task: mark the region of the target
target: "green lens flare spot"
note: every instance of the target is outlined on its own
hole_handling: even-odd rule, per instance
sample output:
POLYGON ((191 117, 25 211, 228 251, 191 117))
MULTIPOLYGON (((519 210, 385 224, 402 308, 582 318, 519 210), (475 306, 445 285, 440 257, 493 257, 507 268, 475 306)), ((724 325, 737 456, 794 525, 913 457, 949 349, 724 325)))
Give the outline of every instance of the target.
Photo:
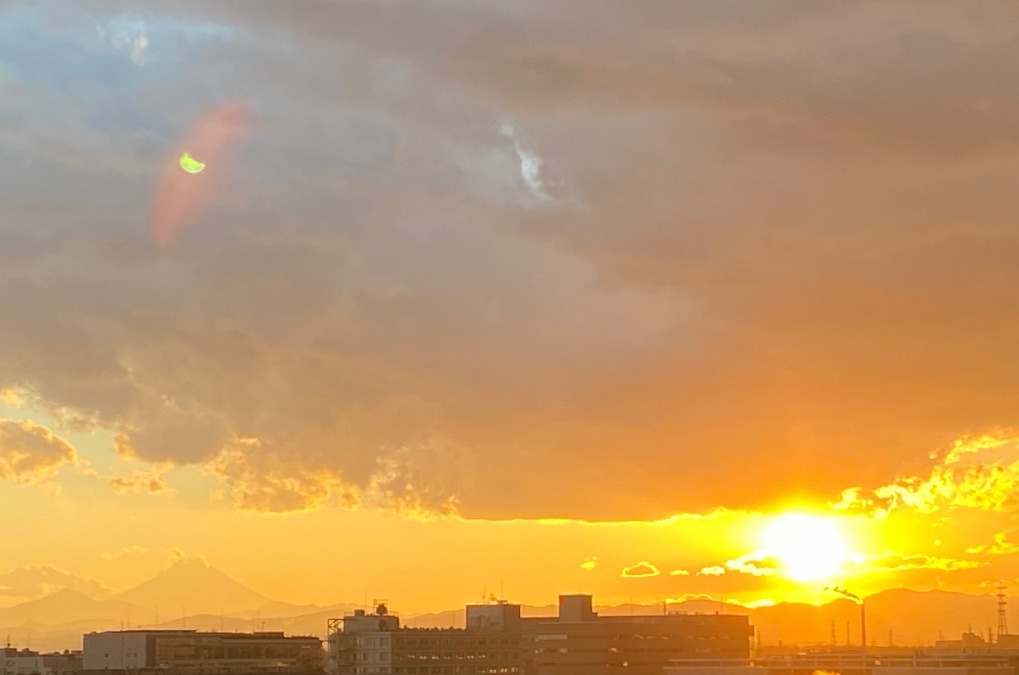
POLYGON ((205 163, 199 161, 191 157, 188 153, 184 153, 181 157, 179 162, 182 169, 188 173, 195 174, 202 172, 206 167, 205 163))

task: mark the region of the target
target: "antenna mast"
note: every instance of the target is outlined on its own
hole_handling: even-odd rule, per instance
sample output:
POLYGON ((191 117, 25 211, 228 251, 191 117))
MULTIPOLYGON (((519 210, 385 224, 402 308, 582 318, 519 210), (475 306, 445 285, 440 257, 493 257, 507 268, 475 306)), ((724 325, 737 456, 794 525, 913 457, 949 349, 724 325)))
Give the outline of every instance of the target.
POLYGON ((1007 600, 1005 592, 1006 587, 1003 583, 999 583, 997 587, 997 612, 998 626, 997 631, 999 643, 1001 640, 1001 636, 1008 634, 1006 608, 1007 600))

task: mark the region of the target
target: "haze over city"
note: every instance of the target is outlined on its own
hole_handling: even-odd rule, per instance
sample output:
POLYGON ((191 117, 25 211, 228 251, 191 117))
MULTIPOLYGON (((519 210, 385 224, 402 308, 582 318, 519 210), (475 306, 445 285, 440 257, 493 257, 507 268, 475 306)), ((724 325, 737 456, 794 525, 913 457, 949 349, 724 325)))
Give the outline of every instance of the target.
MULTIPOLYGON (((1019 372, 1017 368, 1019 7, 997 3, 922 2, 447 2, 6 0, 0 6, 0 456, 0 627, 31 621, 13 608, 71 590, 91 601, 131 603, 135 624, 202 613, 247 623, 384 599, 407 615, 449 611, 493 596, 545 608, 561 593, 590 593, 604 607, 708 601, 744 612, 786 603, 822 604, 891 591, 940 591, 980 596, 992 621, 997 584, 1019 585, 1019 372), (209 607, 188 609, 188 589, 219 574, 209 607), (164 580, 157 595, 132 591, 155 576, 164 580)), ((925 606, 918 596, 902 594, 904 614, 925 606)))

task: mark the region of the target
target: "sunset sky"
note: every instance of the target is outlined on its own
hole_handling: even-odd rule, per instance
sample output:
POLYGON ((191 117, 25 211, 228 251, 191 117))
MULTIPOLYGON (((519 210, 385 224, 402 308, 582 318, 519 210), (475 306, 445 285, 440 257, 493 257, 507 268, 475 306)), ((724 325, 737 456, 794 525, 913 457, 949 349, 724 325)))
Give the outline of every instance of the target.
POLYGON ((751 605, 789 600, 827 601, 834 583, 862 595, 899 587, 990 593, 998 581, 1019 582, 1019 7, 1008 3, 658 1, 130 0, 3 0, 0 11, 0 607, 69 587, 101 596, 138 584, 177 559, 198 557, 271 598, 318 605, 381 596, 403 612, 449 609, 500 591, 512 601, 546 605, 563 592, 592 592, 600 603, 710 597, 751 605), (208 173, 192 175, 174 169, 182 148, 208 163, 208 173))

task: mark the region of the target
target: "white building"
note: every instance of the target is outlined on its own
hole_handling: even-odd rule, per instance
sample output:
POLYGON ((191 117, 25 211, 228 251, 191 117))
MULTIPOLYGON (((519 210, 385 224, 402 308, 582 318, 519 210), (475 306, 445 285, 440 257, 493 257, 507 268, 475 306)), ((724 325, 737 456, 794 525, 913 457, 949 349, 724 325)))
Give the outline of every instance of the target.
POLYGON ((46 675, 48 671, 45 666, 43 658, 40 654, 26 650, 19 651, 13 647, 0 648, 0 675, 46 675))
POLYGON ((110 631, 85 634, 83 638, 83 669, 88 670, 117 670, 146 668, 149 650, 148 640, 149 632, 141 631, 110 631))

